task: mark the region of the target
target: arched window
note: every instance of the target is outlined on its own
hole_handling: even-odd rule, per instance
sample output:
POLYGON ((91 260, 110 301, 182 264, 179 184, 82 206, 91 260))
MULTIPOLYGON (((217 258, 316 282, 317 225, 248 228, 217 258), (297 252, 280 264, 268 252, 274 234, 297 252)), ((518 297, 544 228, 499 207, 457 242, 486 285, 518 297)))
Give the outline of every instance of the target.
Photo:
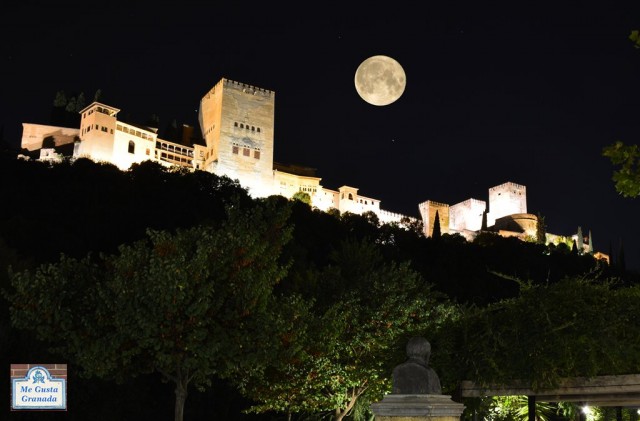
POLYGON ((353 195, 350 193, 349 192, 348 198, 349 200, 353 200, 353 195))
POLYGON ((135 143, 133 141, 129 141, 128 146, 128 153, 133 154, 135 153, 135 143))

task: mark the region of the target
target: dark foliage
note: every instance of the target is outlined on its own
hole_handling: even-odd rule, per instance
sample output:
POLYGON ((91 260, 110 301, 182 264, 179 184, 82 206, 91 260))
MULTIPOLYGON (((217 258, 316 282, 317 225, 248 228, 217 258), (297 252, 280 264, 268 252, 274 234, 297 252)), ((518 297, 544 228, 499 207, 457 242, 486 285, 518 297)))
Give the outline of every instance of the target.
MULTIPOLYGON (((117 246, 143 238, 147 228, 166 229, 186 228, 199 224, 215 223, 223 217, 225 204, 233 200, 240 206, 249 206, 254 202, 240 186, 229 179, 204 172, 171 171, 157 164, 146 162, 124 172, 109 164, 100 164, 84 159, 53 165, 18 159, 6 152, 0 158, 0 196, 4 199, 0 211, 0 265, 20 269, 58 260, 60 253, 80 258, 90 252, 114 252, 117 246)), ((399 262, 408 261, 426 282, 455 301, 483 305, 519 294, 518 278, 536 284, 555 283, 566 277, 595 271, 602 278, 625 274, 628 283, 637 282, 637 277, 626 273, 622 267, 600 263, 591 256, 571 253, 568 247, 549 247, 483 232, 472 243, 459 236, 444 234, 438 239, 424 237, 419 229, 392 224, 382 225, 372 216, 317 211, 300 201, 293 201, 290 220, 294 227, 292 239, 286 246, 281 259, 292 264, 287 277, 278 287, 281 292, 304 292, 322 295, 325 289, 312 274, 329 263, 331 252, 346 240, 369 241, 378 245, 385 260, 399 262)), ((139 419, 142 410, 146 418, 163 418, 171 409, 173 391, 168 385, 155 386, 157 379, 139 378, 120 385, 103 381, 87 381, 71 376, 69 412, 64 414, 49 414, 51 419, 139 419)), ((224 383, 218 382, 208 392, 199 392, 190 397, 187 419, 225 414, 224 419, 270 419, 240 414, 250 404, 224 383)), ((0 366, 29 361, 47 362, 54 360, 46 351, 46 345, 38 343, 24 332, 11 329, 4 299, 0 297, 0 366)), ((11 419, 38 419, 43 414, 15 413, 11 419)), ((4 382, 0 389, 0 395, 9 396, 9 382, 4 382)), ((0 288, 7 288, 7 273, 0 273, 0 288)), ((286 205, 287 199, 276 196, 266 199, 286 205)))

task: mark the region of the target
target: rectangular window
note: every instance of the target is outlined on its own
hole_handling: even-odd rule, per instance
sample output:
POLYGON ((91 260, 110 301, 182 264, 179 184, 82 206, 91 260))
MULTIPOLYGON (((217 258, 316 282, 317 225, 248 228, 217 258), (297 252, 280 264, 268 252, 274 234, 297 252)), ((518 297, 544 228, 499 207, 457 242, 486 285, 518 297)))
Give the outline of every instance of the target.
POLYGON ((239 149, 238 146, 233 146, 232 148, 232 152, 233 154, 237 154, 239 153, 239 149))
POLYGON ((243 148, 243 155, 246 156, 250 156, 250 150, 247 148, 243 148))
POLYGON ((260 151, 256 150, 255 152, 254 150, 254 158, 256 159, 260 159, 260 151))

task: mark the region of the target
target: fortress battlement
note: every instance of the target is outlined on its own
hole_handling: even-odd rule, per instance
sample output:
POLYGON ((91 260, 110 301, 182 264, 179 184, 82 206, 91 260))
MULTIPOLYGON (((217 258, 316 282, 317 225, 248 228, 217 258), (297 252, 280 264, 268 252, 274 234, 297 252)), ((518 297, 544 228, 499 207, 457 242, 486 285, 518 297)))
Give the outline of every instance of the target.
POLYGON ((451 205, 447 204, 438 202, 432 200, 428 200, 419 204, 419 206, 426 206, 430 205, 436 207, 445 207, 447 208, 451 205))
POLYGON ((251 93, 255 94, 260 93, 266 96, 271 96, 275 93, 273 91, 262 88, 257 87, 244 83, 232 80, 223 78, 222 80, 225 84, 225 85, 239 89, 246 93, 251 93))
POLYGON ((456 207, 460 206, 461 207, 475 205, 473 204, 480 205, 486 205, 485 201, 478 199, 470 198, 462 202, 460 202, 450 207, 456 207))
POLYGON ((503 189, 509 187, 516 188, 514 189, 521 190, 526 190, 526 186, 522 185, 512 182, 506 182, 502 184, 497 186, 495 186, 490 188, 489 191, 493 191, 503 189))

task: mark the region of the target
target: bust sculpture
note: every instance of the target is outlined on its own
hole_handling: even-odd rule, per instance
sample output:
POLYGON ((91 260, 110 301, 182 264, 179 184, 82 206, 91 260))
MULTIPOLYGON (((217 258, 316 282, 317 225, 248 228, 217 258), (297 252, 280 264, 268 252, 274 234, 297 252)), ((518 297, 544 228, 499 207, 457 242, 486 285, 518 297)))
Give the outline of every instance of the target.
POLYGON ((406 346, 406 352, 408 359, 403 363, 395 367, 392 374, 392 394, 442 394, 441 385, 438 376, 434 370, 428 366, 429 359, 431 352, 431 345, 424 337, 414 337, 409 340, 406 346))

